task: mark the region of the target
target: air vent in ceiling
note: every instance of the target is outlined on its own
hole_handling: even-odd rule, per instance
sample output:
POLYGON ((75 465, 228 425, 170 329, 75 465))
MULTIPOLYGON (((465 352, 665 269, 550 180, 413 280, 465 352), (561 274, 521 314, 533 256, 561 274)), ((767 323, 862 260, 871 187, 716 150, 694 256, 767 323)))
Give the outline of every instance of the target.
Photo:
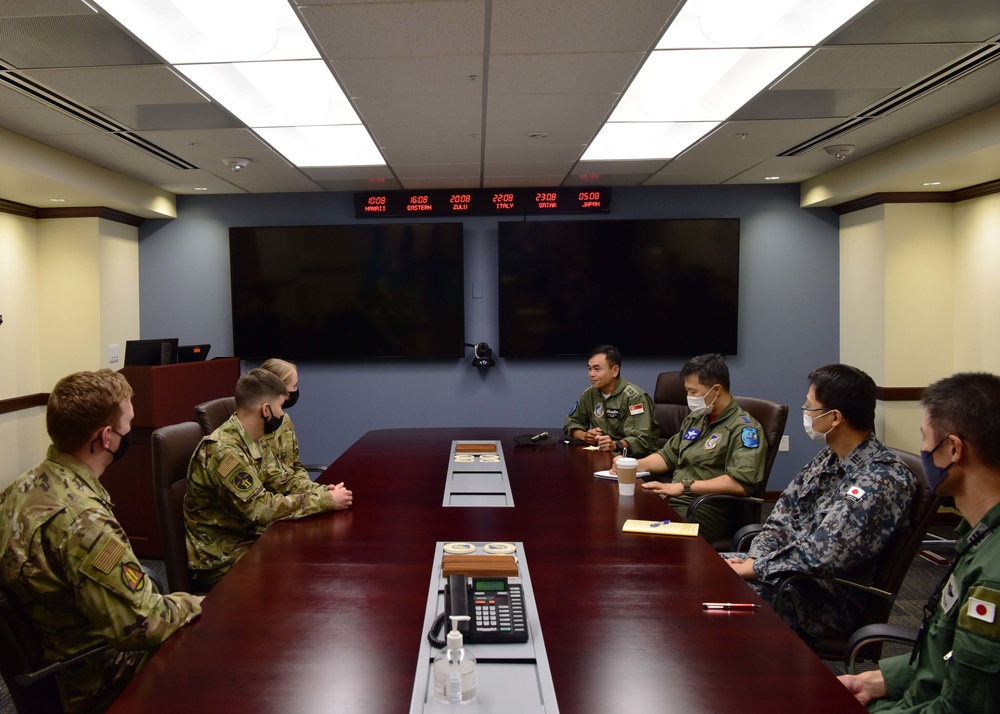
POLYGON ((0 65, 0 84, 5 85, 15 90, 88 125, 93 128, 116 138, 176 168, 183 169, 197 169, 197 166, 146 140, 137 135, 128 127, 87 107, 62 96, 24 76, 17 72, 0 65))

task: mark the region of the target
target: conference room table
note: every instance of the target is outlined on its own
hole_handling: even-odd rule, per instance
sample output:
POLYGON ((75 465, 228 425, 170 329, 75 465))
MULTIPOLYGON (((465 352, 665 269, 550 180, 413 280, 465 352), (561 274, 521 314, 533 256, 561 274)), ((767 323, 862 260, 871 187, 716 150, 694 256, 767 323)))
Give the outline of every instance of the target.
POLYGON ((560 442, 541 446, 515 445, 514 435, 542 431, 504 428, 439 428, 373 430, 357 441, 319 477, 324 483, 344 482, 354 493, 353 509, 273 524, 205 599, 201 618, 169 638, 111 708, 111 712, 314 712, 401 713, 409 711, 419 656, 425 650, 423 624, 437 542, 520 542, 526 559, 557 702, 547 710, 570 714, 625 712, 836 712, 840 714, 865 711, 805 644, 766 606, 747 611, 705 611, 703 601, 763 603, 703 539, 621 532, 625 519, 677 519, 665 501, 638 488, 634 497, 620 497, 616 482, 595 478, 594 471, 610 467, 611 455, 560 442), (442 501, 453 440, 501 441, 514 507, 444 507, 442 501))

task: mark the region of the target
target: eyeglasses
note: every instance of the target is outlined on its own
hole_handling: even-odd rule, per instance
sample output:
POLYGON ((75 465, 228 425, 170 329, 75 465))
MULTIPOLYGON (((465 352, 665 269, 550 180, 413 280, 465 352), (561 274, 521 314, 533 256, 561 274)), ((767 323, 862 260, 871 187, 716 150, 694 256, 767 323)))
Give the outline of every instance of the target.
POLYGON ((826 407, 808 407, 808 406, 804 404, 800 407, 802 411, 822 411, 826 409, 826 407))

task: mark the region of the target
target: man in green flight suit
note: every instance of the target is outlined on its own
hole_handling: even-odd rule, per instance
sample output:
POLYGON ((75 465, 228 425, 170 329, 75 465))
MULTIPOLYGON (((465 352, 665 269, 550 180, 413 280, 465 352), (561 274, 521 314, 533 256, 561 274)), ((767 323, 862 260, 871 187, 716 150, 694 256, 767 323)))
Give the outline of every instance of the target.
POLYGON ((241 376, 235 388, 236 413, 213 433, 203 438, 192 457, 188 470, 188 486, 184 501, 184 516, 189 569, 195 582, 207 589, 212 588, 273 521, 299 518, 323 512, 350 508, 354 496, 342 483, 300 493, 281 488, 283 471, 275 456, 262 441, 265 434, 272 433, 282 424, 282 405, 287 395, 286 386, 277 376, 263 369, 253 369, 241 376))
POLYGON ((931 384, 922 397, 921 452, 924 473, 933 492, 952 499, 964 518, 955 531, 960 535, 953 564, 924 609, 928 613, 912 657, 908 654, 881 659, 878 670, 838 678, 872 712, 895 714, 917 714, 925 712, 1000 712, 1000 482, 1000 377, 985 373, 960 373, 931 384))
POLYGON ((604 345, 593 349, 588 357, 588 374, 592 387, 586 390, 570 411, 565 421, 564 432, 567 437, 595 445, 602 451, 621 451, 627 448, 629 456, 639 457, 652 453, 658 446, 659 430, 652 401, 645 391, 621 378, 620 374, 622 357, 619 351, 611 345, 604 345))
MULTIPOLYGON (((710 493, 719 493, 743 496, 753 495, 763 477, 766 449, 766 441, 760 424, 740 407, 730 392, 729 369, 720 354, 707 354, 690 359, 681 370, 691 414, 685 418, 678 433, 671 437, 661 449, 639 461, 638 470, 659 474, 672 474, 672 479, 664 482, 652 480, 642 484, 642 489, 670 499, 670 505, 682 516, 686 517, 686 509, 697 496, 710 493)), ((707 503, 698 510, 699 534, 711 543, 724 534, 727 522, 725 506, 707 503)))
POLYGON ((104 369, 67 375, 53 387, 47 402, 46 425, 52 443, 44 460, 10 484, 0 495, 0 580, 24 606, 40 637, 45 662, 56 662, 103 643, 112 647, 54 674, 65 712, 97 712, 105 710, 155 649, 172 634, 201 613, 200 598, 183 592, 161 595, 144 572, 112 510, 111 497, 99 480, 108 466, 123 455, 128 446, 133 415, 132 388, 121 374, 104 369))

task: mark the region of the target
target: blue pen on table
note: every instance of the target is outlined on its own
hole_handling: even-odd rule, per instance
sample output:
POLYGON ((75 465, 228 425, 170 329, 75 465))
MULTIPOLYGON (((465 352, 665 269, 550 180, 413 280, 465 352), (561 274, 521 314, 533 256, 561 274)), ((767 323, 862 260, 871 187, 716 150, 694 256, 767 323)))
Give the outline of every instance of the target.
POLYGON ((658 522, 654 522, 650 524, 650 527, 654 528, 659 526, 662 525, 669 524, 672 522, 668 519, 663 520, 658 522))

